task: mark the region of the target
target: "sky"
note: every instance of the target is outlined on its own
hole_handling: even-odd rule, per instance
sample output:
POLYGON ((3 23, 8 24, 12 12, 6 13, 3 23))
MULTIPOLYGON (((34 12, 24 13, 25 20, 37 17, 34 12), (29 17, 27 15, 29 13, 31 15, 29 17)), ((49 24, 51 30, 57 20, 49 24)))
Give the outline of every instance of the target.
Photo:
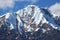
POLYGON ((36 5, 40 7, 41 8, 47 8, 53 12, 55 12, 57 10, 59 10, 59 11, 56 12, 60 13, 60 5, 60 0, 0 0, 0 15, 6 14, 8 12, 15 12, 19 10, 24 8, 25 7, 29 5, 36 5))

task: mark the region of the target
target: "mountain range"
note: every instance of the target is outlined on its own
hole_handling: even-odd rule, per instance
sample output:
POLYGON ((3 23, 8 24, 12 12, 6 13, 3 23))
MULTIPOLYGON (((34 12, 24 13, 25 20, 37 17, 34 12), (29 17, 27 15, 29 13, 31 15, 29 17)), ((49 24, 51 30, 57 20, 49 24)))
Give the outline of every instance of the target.
POLYGON ((41 8, 35 5, 28 5, 28 6, 24 8, 17 11, 18 12, 7 13, 1 16, 0 17, 0 40, 60 40, 60 33, 59 35, 60 31, 60 16, 57 16, 48 9, 44 8, 41 8))

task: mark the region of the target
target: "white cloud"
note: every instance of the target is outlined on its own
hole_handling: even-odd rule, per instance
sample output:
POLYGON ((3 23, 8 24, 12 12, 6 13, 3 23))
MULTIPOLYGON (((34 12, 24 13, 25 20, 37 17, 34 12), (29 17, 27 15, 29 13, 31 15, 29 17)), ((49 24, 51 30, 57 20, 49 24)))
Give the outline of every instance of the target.
POLYGON ((39 0, 0 0, 0 8, 4 9, 8 7, 13 8, 14 6, 15 1, 24 2, 28 2, 26 1, 33 3, 37 2, 39 0))
POLYGON ((54 13, 54 16, 60 16, 60 3, 57 3, 53 5, 48 9, 51 10, 52 13, 54 13))
POLYGON ((7 7, 13 7, 14 5, 14 0, 0 0, 0 8, 4 8, 3 9, 7 7))

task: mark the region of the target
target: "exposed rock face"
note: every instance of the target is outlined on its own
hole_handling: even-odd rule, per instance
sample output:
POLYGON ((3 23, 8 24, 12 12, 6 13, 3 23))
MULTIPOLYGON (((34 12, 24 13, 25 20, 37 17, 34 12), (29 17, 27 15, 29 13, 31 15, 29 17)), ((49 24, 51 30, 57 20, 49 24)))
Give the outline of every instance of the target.
POLYGON ((60 31, 53 28, 51 28, 53 27, 45 23, 41 26, 43 27, 39 27, 41 28, 36 32, 30 33, 32 32, 25 32, 26 38, 26 40, 60 40, 60 36, 59 38, 60 34, 60 31))
POLYGON ((5 16, 4 16, 0 18, 0 27, 4 24, 5 18, 5 16))
POLYGON ((60 16, 58 17, 57 15, 55 18, 56 23, 60 25, 60 16))
POLYGON ((40 8, 38 6, 32 5, 31 5, 27 6, 27 7, 20 10, 15 13, 11 14, 9 14, 9 17, 7 14, 1 17, 0 18, 0 40, 60 40, 60 30, 58 28, 60 27, 59 23, 60 25, 60 18, 58 17, 57 17, 54 19, 51 13, 46 9, 40 8))

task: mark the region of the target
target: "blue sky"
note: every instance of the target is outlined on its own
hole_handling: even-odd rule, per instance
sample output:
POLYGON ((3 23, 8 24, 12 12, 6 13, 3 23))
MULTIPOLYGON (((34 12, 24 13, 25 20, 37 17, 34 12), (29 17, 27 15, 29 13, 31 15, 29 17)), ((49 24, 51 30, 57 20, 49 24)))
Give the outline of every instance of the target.
POLYGON ((0 0, 0 15, 2 15, 8 12, 15 12, 27 6, 28 5, 33 4, 38 6, 41 7, 46 8, 44 7, 48 8, 57 3, 60 3, 60 0, 12 0, 14 1, 10 0, 0 0))

